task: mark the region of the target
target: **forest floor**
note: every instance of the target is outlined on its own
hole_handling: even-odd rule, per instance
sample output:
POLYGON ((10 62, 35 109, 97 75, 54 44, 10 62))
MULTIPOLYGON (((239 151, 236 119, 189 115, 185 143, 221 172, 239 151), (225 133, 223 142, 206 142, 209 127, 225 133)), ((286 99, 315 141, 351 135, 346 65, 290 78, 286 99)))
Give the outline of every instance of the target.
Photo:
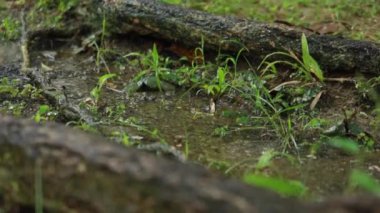
MULTIPOLYGON (((41 71, 43 78, 35 79, 26 76, 19 70, 23 59, 20 49, 20 39, 23 33, 20 11, 26 5, 8 2, 0 4, 2 19, 0 29, 2 40, 0 44, 0 111, 4 114, 30 118, 38 122, 54 121, 109 137, 115 142, 139 148, 201 164, 223 174, 266 187, 281 185, 272 189, 285 195, 316 199, 349 193, 372 192, 379 195, 379 186, 376 182, 380 177, 379 151, 380 135, 378 130, 380 122, 378 88, 380 77, 364 75, 360 73, 326 74, 324 82, 317 81, 300 70, 296 60, 290 60, 289 65, 273 66, 261 66, 252 64, 239 54, 231 55, 220 54, 216 57, 206 57, 201 41, 195 52, 153 38, 131 35, 124 37, 111 35, 106 16, 100 17, 96 26, 99 31, 79 34, 74 37, 53 36, 45 34, 34 39, 30 46, 30 66, 41 71)), ((184 6, 224 15, 232 15, 270 22, 280 22, 311 29, 320 34, 329 34, 376 42, 380 42, 380 6, 374 1, 293 1, 289 0, 278 3, 270 1, 197 1, 179 3, 184 6)), ((86 14, 85 3, 72 0, 65 3, 58 1, 39 1, 25 14, 29 30, 36 26, 59 26, 63 29, 70 28, 67 21, 75 14, 86 14), (42 11, 46 16, 38 16, 42 11)))

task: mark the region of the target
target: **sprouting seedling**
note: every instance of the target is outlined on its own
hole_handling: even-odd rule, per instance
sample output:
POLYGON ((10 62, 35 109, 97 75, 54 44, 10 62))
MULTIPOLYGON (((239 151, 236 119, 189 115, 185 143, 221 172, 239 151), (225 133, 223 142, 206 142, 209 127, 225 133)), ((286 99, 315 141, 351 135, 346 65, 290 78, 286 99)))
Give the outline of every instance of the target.
POLYGON ((155 43, 153 46, 153 48, 151 54, 151 67, 153 70, 155 74, 156 82, 157 86, 160 92, 161 91, 162 91, 161 87, 160 74, 160 59, 156 45, 155 43))
POLYGON ((302 60, 297 57, 294 53, 290 51, 289 53, 283 52, 276 52, 269 54, 265 57, 261 63, 258 68, 259 69, 264 65, 262 64, 266 64, 266 67, 262 70, 263 75, 271 68, 275 65, 278 64, 284 64, 289 65, 293 67, 295 66, 299 68, 302 73, 303 73, 305 78, 308 80, 312 79, 313 75, 320 81, 322 82, 324 79, 323 72, 320 68, 318 62, 310 55, 308 43, 305 35, 303 34, 302 33, 301 42, 302 56, 302 60), (267 62, 268 59, 273 56, 283 56, 288 57, 296 61, 296 63, 286 60, 278 60, 271 62, 267 62))
POLYGON ((110 73, 112 74, 106 74, 102 76, 98 79, 98 82, 96 86, 92 89, 90 93, 93 98, 95 99, 95 103, 98 103, 98 99, 99 101, 101 91, 104 85, 107 81, 108 80, 116 76, 116 74, 114 74, 110 73))
POLYGON ((39 123, 43 120, 47 120, 47 118, 45 117, 49 111, 50 107, 47 105, 41 105, 36 113, 33 117, 35 122, 38 123, 39 123))
POLYGON ((302 34, 301 42, 302 46, 302 55, 303 65, 306 70, 315 75, 318 79, 318 80, 323 81, 324 79, 323 73, 319 66, 319 65, 315 59, 310 55, 308 43, 307 39, 305 35, 306 34, 302 34))
POLYGON ((209 83, 205 84, 202 86, 206 91, 209 95, 213 96, 213 98, 217 98, 220 96, 227 90, 229 86, 227 82, 226 81, 226 75, 229 74, 228 68, 223 67, 219 67, 217 71, 217 74, 215 78, 209 83))

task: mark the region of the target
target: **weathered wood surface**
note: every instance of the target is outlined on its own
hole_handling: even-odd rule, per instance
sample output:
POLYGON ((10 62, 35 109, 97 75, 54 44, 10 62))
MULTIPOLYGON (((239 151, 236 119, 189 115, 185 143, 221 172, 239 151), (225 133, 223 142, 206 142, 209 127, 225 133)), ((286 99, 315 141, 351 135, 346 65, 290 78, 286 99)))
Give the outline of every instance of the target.
MULTIPOLYGON (((110 12, 110 16, 115 16, 116 25, 113 27, 119 27, 120 32, 124 32, 134 31, 144 35, 148 34, 169 40, 179 42, 189 46, 198 46, 203 36, 206 46, 216 49, 220 47, 224 50, 233 51, 239 51, 243 45, 249 49, 249 54, 255 58, 260 60, 268 54, 278 51, 286 51, 290 50, 300 54, 302 30, 278 24, 266 24, 248 20, 231 17, 227 17, 212 15, 204 12, 187 9, 175 6, 168 5, 156 0, 102 0, 110 12)), ((366 41, 358 41, 341 38, 334 36, 313 34, 309 32, 304 32, 308 35, 309 46, 311 54, 320 64, 323 69, 328 72, 347 71, 357 71, 375 74, 380 74, 380 44, 366 41)))
POLYGON ((218 176, 198 166, 164 159, 133 149, 128 149, 99 137, 82 133, 57 124, 38 125, 31 121, 21 120, 0 116, 0 207, 6 210, 19 212, 31 208, 35 203, 34 195, 35 189, 35 177, 41 180, 45 210, 50 212, 364 212, 380 212, 380 200, 375 198, 349 199, 341 198, 324 203, 306 204, 292 200, 283 198, 268 191, 246 185, 237 181, 218 176), (37 168, 41 168, 41 176, 36 175, 37 168))
POLYGON ((209 172, 199 166, 185 164, 160 158, 153 155, 132 149, 126 149, 120 145, 110 142, 106 142, 101 138, 74 131, 61 125, 51 124, 44 126, 38 125, 30 121, 13 119, 9 117, 0 117, 0 198, 7 204, 17 203, 34 206, 34 180, 37 161, 41 162, 45 209, 53 211, 106 212, 260 212, 284 212, 285 208, 289 212, 302 212, 303 206, 291 200, 283 199, 270 192, 260 189, 250 187, 237 181, 222 178, 209 172))

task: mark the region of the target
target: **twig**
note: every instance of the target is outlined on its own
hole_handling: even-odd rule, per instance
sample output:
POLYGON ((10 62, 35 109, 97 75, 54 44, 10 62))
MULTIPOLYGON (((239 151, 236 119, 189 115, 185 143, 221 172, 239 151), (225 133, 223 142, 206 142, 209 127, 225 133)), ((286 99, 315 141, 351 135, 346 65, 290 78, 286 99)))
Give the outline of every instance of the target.
POLYGON ((22 34, 21 37, 21 50, 23 61, 21 67, 21 69, 22 73, 26 74, 29 73, 30 64, 29 49, 28 51, 29 45, 28 36, 26 23, 25 18, 26 14, 25 12, 25 8, 24 8, 21 13, 22 34))

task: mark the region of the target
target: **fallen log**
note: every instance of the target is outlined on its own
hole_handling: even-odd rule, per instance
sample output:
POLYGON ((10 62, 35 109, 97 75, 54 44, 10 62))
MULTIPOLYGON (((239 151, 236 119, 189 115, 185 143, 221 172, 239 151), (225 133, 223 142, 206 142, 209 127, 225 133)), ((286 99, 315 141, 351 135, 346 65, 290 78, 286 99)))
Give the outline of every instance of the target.
POLYGON ((117 24, 113 25, 122 33, 133 31, 143 35, 147 34, 171 41, 182 43, 188 46, 196 47, 203 38, 206 45, 210 48, 238 52, 244 45, 249 51, 249 55, 258 60, 262 59, 268 54, 279 51, 292 51, 297 54, 301 54, 301 36, 304 32, 308 37, 310 53, 320 64, 323 69, 327 72, 348 71, 353 72, 358 71, 366 73, 380 74, 380 44, 367 41, 359 41, 341 38, 334 36, 314 34, 310 32, 281 24, 267 24, 254 21, 227 16, 218 16, 199 11, 179 7, 162 3, 156 0, 103 0, 104 3, 109 12, 109 17, 113 17, 117 24))
POLYGON ((366 198, 352 199, 340 198, 324 203, 307 204, 297 201, 283 198, 271 192, 216 175, 197 165, 185 164, 178 161, 171 161, 133 149, 129 149, 95 136, 76 131, 62 125, 50 123, 43 126, 27 120, 17 120, 10 117, 0 116, 0 208, 6 211, 20 212, 32 209, 38 200, 43 200, 43 209, 49 212, 196 212, 335 212, 378 212, 380 208, 379 198, 366 198))
POLYGON ((49 211, 68 212, 68 211, 85 212, 150 212, 154 209, 160 212, 282 212, 286 210, 292 212, 302 212, 303 206, 292 200, 282 198, 270 192, 260 189, 250 187, 237 181, 219 177, 198 166, 168 160, 133 149, 128 149, 112 142, 106 142, 102 138, 81 133, 58 124, 49 124, 42 126, 26 120, 16 120, 9 117, 0 117, 0 207, 10 205, 34 206, 35 171, 36 167, 40 167, 43 192, 44 208, 49 211))

